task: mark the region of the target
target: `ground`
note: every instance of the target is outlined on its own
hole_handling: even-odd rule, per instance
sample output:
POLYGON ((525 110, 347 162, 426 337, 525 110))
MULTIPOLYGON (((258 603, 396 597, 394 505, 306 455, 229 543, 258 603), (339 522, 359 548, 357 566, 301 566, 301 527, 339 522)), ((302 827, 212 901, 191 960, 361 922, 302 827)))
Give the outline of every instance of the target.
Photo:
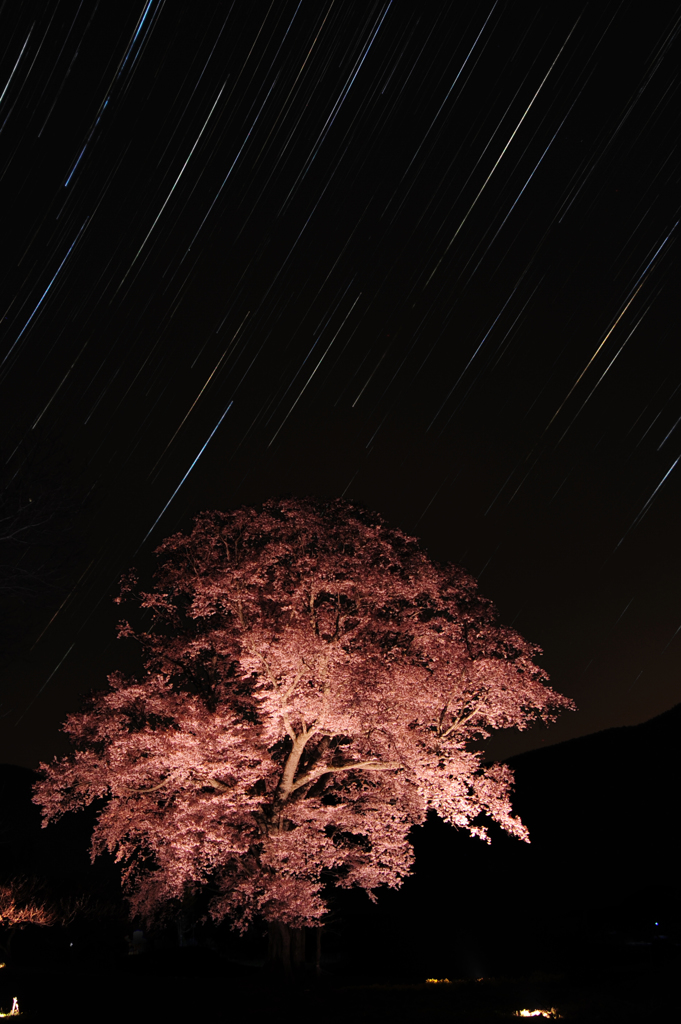
POLYGON ((212 1022, 242 1020, 279 1022, 300 1017, 301 1009, 305 1019, 358 1024, 385 1021, 451 1020, 476 1024, 515 1019, 519 1010, 556 1010, 565 1021, 641 1023, 673 1020, 679 969, 679 950, 676 946, 657 951, 650 947, 627 947, 599 963, 587 961, 548 973, 534 970, 522 975, 430 981, 413 979, 402 982, 384 975, 375 978, 328 972, 319 979, 311 976, 290 985, 269 977, 262 968, 240 965, 205 950, 191 948, 153 956, 121 956, 106 969, 82 963, 68 967, 52 964, 3 970, 0 985, 0 1011, 7 1013, 16 994, 22 1015, 35 1024, 63 1022, 133 1020, 212 1022))

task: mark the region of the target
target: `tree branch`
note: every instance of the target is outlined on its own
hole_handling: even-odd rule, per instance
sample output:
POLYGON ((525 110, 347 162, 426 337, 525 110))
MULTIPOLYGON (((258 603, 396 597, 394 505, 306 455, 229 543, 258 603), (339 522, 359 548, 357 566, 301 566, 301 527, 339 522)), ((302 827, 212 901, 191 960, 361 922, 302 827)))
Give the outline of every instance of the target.
POLYGON ((293 739, 293 744, 286 761, 284 768, 277 790, 277 802, 281 804, 285 802, 293 790, 293 782, 308 736, 304 731, 293 739))
POLYGON ((461 716, 454 720, 447 730, 439 734, 440 739, 446 739, 454 730, 465 724, 481 710, 476 706, 467 714, 461 716))
POLYGON ((202 782, 202 785, 210 785, 217 789, 220 792, 224 792, 229 790, 230 786, 212 777, 210 777, 202 782))
POLYGON ((461 671, 458 680, 452 687, 448 695, 444 706, 440 714, 438 725, 437 733, 440 738, 443 738, 443 727, 446 715, 449 709, 450 704, 458 685, 459 685, 468 678, 467 669, 464 667, 461 671))
MULTIPOLYGON (((286 732, 295 744, 297 735, 284 708, 288 698, 304 673, 302 669, 295 676, 287 689, 280 693, 280 697, 282 704, 282 718, 286 732)), ((268 662, 260 652, 256 652, 262 663, 265 669, 265 673, 274 687, 281 689, 281 685, 274 676, 268 662)), ((301 659, 304 667, 308 668, 304 660, 305 659, 301 659)), ((311 732, 309 732, 305 739, 309 739, 311 732)), ((306 731, 304 722, 303 724, 303 732, 306 731)))
POLYGON ((118 787, 119 791, 127 795, 136 795, 145 794, 157 791, 172 781, 173 781, 171 776, 153 787, 143 789, 135 790, 124 787, 118 787))
MULTIPOLYGON (((134 790, 119 786, 119 790, 127 795, 138 795, 151 793, 159 790, 165 786, 173 780, 172 776, 154 786, 142 789, 134 790)), ((206 779, 196 779, 197 783, 201 786, 212 786, 220 792, 226 792, 232 787, 211 776, 206 779)))
POLYGON ((328 773, 362 769, 362 770, 377 771, 392 770, 401 767, 400 762, 389 762, 368 761, 364 762, 350 762, 346 764, 338 766, 322 766, 315 768, 304 774, 291 786, 290 793, 311 782, 328 773))
MULTIPOLYGON (((237 615, 241 626, 244 630, 246 627, 245 618, 244 618, 242 601, 241 598, 241 592, 238 586, 236 591, 237 595, 236 602, 237 615)), ((236 557, 236 543, 235 545, 235 559, 236 557)))

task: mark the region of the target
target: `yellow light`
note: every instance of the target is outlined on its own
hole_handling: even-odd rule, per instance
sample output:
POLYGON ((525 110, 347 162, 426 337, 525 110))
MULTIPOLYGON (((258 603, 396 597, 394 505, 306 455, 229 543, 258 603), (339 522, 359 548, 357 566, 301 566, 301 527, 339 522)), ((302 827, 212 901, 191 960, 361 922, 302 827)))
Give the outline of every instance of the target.
POLYGON ((559 1019, 561 1016, 555 1007, 548 1010, 536 1009, 535 1010, 523 1009, 515 1012, 514 1016, 525 1017, 541 1017, 553 1019, 559 1019))
POLYGON ((426 979, 426 984, 451 984, 450 980, 446 978, 443 979, 433 978, 426 979))
POLYGON ((0 1017, 5 1017, 16 1016, 20 1015, 18 1000, 16 996, 13 998, 13 1002, 11 1010, 7 1013, 0 1012, 0 1017))

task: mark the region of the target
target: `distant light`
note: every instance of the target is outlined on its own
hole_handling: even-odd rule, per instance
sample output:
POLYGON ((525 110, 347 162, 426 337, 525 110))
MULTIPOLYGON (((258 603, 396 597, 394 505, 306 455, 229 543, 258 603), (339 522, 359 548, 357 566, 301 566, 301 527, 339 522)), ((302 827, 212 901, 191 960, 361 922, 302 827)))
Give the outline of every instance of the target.
POLYGON ((514 1016, 523 1017, 541 1017, 553 1019, 557 1019, 561 1017, 558 1011, 553 1007, 548 1010, 537 1009, 533 1010, 524 1009, 515 1012, 514 1016))

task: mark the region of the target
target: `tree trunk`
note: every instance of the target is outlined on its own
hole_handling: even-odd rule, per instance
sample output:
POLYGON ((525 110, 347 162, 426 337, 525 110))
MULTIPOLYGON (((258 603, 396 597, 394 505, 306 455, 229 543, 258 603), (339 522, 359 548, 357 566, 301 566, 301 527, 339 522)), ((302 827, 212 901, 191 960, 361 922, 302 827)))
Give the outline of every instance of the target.
POLYGON ((315 928, 315 973, 318 978, 321 974, 321 945, 322 927, 315 928))
POLYGON ((270 922, 268 929, 268 963, 271 969, 287 976, 301 973, 305 963, 305 928, 294 928, 281 922, 270 922))

